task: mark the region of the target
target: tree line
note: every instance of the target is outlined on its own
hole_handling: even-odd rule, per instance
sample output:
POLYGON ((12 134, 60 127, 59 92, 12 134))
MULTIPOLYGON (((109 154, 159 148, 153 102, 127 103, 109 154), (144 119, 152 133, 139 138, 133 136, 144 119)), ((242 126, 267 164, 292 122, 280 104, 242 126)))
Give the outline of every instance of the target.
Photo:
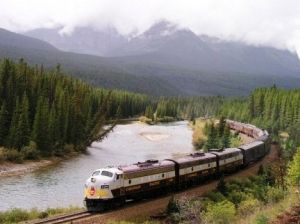
POLYGON ((288 131, 291 140, 292 138, 298 146, 300 143, 300 89, 294 89, 288 90, 284 89, 280 89, 275 86, 268 88, 259 88, 253 91, 247 99, 233 99, 225 101, 220 109, 219 114, 231 119, 255 124, 260 127, 269 130, 273 135, 277 135, 281 131, 288 131))
POLYGON ((207 134, 207 140, 205 144, 205 149, 220 149, 229 148, 231 144, 231 140, 232 136, 231 137, 230 129, 226 123, 225 118, 223 117, 221 117, 218 124, 215 124, 213 121, 209 123, 206 123, 205 130, 204 130, 207 134))
POLYGON ((22 59, 17 63, 5 58, 1 63, 0 68, 0 146, 5 147, 7 151, 28 152, 33 152, 44 156, 57 155, 63 155, 71 149, 78 150, 82 150, 90 143, 97 138, 106 120, 133 116, 144 113, 145 107, 149 104, 150 100, 147 96, 140 94, 136 94, 124 91, 113 91, 94 87, 85 83, 79 79, 71 78, 62 72, 59 65, 54 69, 50 71, 45 71, 42 66, 37 66, 31 67, 22 59))
POLYGON ((156 99, 154 99, 152 104, 151 104, 146 107, 144 115, 150 119, 159 118, 163 118, 170 117, 180 119, 184 119, 193 120, 198 117, 210 117, 215 115, 223 102, 224 98, 219 96, 209 96, 205 97, 191 97, 187 98, 179 97, 173 97, 169 98, 163 97, 156 99))

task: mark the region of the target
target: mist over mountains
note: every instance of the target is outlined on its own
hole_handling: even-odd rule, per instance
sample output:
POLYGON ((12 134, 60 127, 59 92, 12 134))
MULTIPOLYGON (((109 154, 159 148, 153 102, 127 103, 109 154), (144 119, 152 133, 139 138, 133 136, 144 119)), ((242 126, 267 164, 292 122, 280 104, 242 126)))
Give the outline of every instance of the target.
POLYGON ((114 29, 110 27, 100 31, 94 30, 88 27, 78 28, 70 35, 60 35, 57 30, 37 29, 25 34, 48 42, 61 50, 107 57, 129 57, 127 59, 135 62, 154 63, 170 65, 187 69, 207 71, 230 72, 240 72, 252 74, 289 75, 300 75, 300 64, 297 56, 286 50, 279 50, 269 47, 257 47, 248 45, 238 42, 226 42, 212 37, 204 36, 198 36, 188 29, 179 28, 174 24, 163 21, 154 25, 147 31, 139 35, 129 38, 120 34, 114 29))
POLYGON ((180 28, 173 24, 164 21, 154 25, 142 34, 129 36, 123 36, 110 26, 99 31, 89 27, 76 28, 71 35, 59 35, 59 29, 36 29, 23 34, 29 37, 3 30, 0 33, 0 57, 11 57, 17 59, 21 57, 34 64, 44 64, 47 68, 60 63, 62 67, 73 75, 96 85, 109 88, 118 88, 155 95, 179 96, 214 95, 245 95, 254 88, 260 86, 269 86, 275 84, 282 87, 293 88, 300 85, 300 62, 297 55, 286 50, 281 50, 269 47, 259 46, 252 46, 239 42, 226 42, 213 37, 199 36, 188 29, 180 28))

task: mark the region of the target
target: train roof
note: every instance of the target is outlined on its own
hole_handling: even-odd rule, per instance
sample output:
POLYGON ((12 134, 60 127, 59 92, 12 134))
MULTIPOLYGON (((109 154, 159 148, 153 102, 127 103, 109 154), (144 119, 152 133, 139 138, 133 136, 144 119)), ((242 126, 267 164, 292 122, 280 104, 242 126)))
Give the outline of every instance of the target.
POLYGON ((178 158, 174 159, 171 160, 174 161, 178 163, 186 163, 196 161, 209 159, 214 158, 216 158, 216 155, 209 153, 203 153, 195 152, 197 153, 192 153, 183 157, 178 158))
POLYGON ((209 152, 212 153, 216 154, 220 156, 221 155, 223 155, 235 152, 239 152, 242 151, 238 148, 227 148, 223 149, 210 149, 209 152))
POLYGON ((264 144, 264 142, 262 141, 253 141, 253 142, 239 146, 240 149, 248 150, 248 149, 264 144))
POLYGON ((137 172, 141 171, 154 169, 158 168, 162 168, 174 166, 174 162, 166 160, 146 160, 146 161, 133 164, 129 165, 119 166, 118 169, 123 171, 124 173, 124 174, 133 172, 137 172))

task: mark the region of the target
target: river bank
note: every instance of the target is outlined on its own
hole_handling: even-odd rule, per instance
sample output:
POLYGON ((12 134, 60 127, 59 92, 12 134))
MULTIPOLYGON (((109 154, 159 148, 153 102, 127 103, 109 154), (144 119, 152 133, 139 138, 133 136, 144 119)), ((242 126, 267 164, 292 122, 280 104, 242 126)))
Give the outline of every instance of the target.
POLYGON ((25 162, 21 164, 9 162, 4 162, 0 164, 0 178, 3 177, 18 175, 21 175, 27 173, 32 172, 39 169, 52 165, 62 160, 61 158, 53 158, 51 159, 44 159, 37 161, 25 161, 25 162))
MULTIPOLYGON (((35 160, 22 160, 21 162, 3 161, 1 150, 4 150, 4 148, 0 148, 0 178, 3 177, 11 176, 20 175, 28 173, 53 165, 62 161, 65 160, 72 158, 77 155, 80 153, 72 152, 71 151, 71 155, 60 157, 52 157, 40 159, 38 158, 35 160)), ((139 117, 131 117, 133 118, 122 119, 118 120, 118 124, 124 124, 132 122, 138 122, 139 117)), ((111 124, 115 121, 113 120, 107 122, 107 124, 111 124)))
MULTIPOLYGON (((160 159, 172 158, 193 152, 192 137, 192 131, 188 125, 187 121, 155 125, 146 125, 139 122, 132 122, 124 124, 118 124, 111 133, 100 142, 94 142, 91 146, 87 148, 86 153, 79 154, 74 156, 62 158, 56 163, 52 163, 52 158, 50 159, 51 163, 40 164, 41 168, 33 168, 31 162, 29 167, 27 167, 27 161, 24 162, 27 172, 23 170, 23 164, 21 164, 23 171, 18 171, 19 176, 14 175, 0 178, 0 212, 15 208, 19 208, 29 210, 35 207, 44 210, 48 208, 75 206, 82 207, 83 193, 84 183, 94 170, 102 167, 124 165, 144 161, 150 159, 160 159)), ((6 164, 4 169, 12 168, 6 164)), ((21 169, 19 164, 17 170, 21 169)))

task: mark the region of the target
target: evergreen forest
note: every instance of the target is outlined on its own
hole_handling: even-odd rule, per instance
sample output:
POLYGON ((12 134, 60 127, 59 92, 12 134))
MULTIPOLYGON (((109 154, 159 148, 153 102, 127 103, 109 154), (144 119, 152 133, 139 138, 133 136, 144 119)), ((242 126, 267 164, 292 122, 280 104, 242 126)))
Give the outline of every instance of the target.
POLYGON ((124 91, 112 91, 93 87, 77 79, 72 78, 64 74, 61 70, 59 65, 54 69, 50 71, 45 71, 42 66, 31 67, 22 59, 17 63, 7 59, 1 61, 0 70, 0 146, 5 147, 0 151, 5 155, 7 160, 19 160, 20 152, 24 158, 33 159, 39 156, 66 155, 72 151, 81 151, 93 141, 98 139, 105 123, 108 120, 134 116, 143 113, 146 107, 149 103, 149 97, 144 95, 131 93, 124 91))

